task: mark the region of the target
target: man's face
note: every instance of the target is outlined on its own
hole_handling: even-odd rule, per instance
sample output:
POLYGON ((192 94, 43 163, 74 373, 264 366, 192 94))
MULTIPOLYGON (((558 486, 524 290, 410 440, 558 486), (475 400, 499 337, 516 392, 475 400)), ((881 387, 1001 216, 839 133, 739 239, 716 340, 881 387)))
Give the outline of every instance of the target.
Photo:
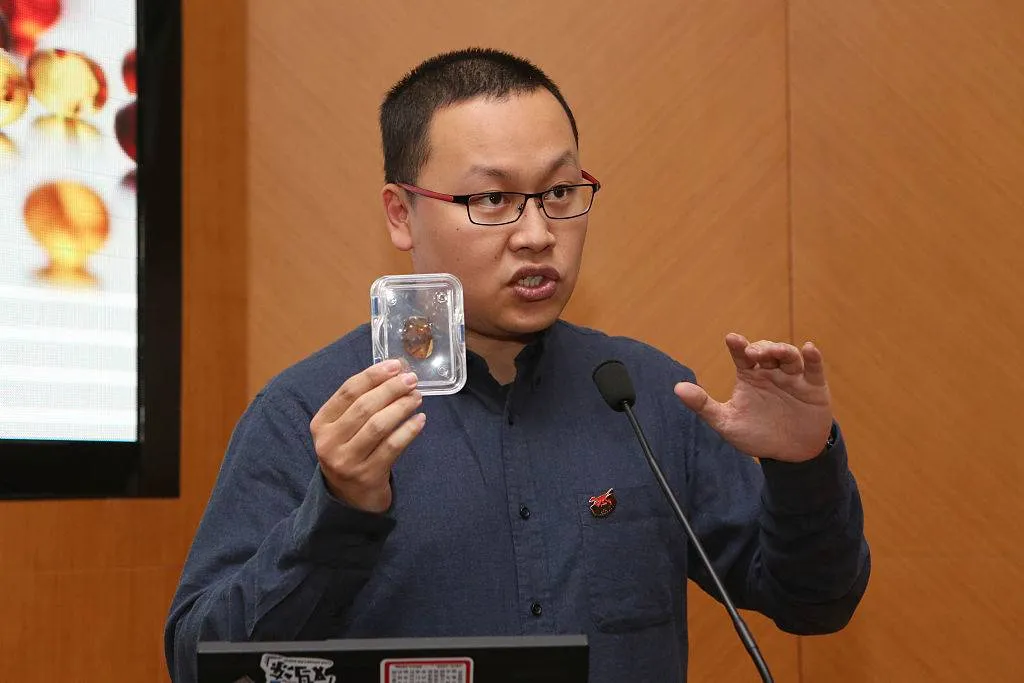
MULTIPOLYGON (((535 199, 528 202, 520 219, 508 225, 482 226, 470 222, 466 205, 417 196, 410 204, 408 194, 392 185, 385 188, 384 197, 392 240, 397 248, 411 251, 415 272, 451 272, 463 282, 467 327, 477 334, 498 339, 522 338, 550 326, 565 307, 576 283, 587 227, 587 216, 559 220, 547 218, 535 199)), ((486 192, 541 192, 558 185, 584 183, 571 125, 560 103, 545 89, 502 99, 478 98, 437 111, 429 129, 429 157, 415 183, 435 192, 458 195, 486 192)))

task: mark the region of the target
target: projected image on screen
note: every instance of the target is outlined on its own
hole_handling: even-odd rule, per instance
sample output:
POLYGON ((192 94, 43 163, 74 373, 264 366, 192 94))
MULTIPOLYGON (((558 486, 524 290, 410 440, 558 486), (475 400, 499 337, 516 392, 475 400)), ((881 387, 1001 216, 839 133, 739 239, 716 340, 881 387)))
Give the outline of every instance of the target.
POLYGON ((0 0, 0 439, 136 441, 138 434, 138 240, 136 183, 136 17, 135 0, 0 0))

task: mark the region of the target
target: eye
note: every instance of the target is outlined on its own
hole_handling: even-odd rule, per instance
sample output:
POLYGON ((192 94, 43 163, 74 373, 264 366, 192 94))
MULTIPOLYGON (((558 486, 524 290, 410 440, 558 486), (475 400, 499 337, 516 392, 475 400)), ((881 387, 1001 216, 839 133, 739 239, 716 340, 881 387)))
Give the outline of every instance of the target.
POLYGON ((567 186, 557 186, 550 189, 546 192, 543 198, 546 201, 563 201, 569 199, 577 189, 576 187, 565 185, 567 186))
POLYGON ((496 209, 506 207, 511 201, 509 196, 501 192, 491 192, 489 193, 479 194, 471 197, 470 202, 473 208, 486 209, 496 209))

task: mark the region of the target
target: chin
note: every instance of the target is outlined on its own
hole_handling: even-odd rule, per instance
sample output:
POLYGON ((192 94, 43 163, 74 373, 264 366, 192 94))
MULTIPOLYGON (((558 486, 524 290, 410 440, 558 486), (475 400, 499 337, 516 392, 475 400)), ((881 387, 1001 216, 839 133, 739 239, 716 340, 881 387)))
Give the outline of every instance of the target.
POLYGON ((541 302, 525 303, 502 297, 503 292, 489 298, 479 297, 467 301, 466 320, 467 326, 478 334, 495 339, 526 339, 552 326, 558 319, 567 303, 567 297, 557 296, 541 302))
POLYGON ((542 307, 538 307, 534 310, 513 310, 500 317, 501 327, 509 332, 518 336, 533 335, 546 329, 557 321, 564 307, 565 306, 550 303, 542 307))

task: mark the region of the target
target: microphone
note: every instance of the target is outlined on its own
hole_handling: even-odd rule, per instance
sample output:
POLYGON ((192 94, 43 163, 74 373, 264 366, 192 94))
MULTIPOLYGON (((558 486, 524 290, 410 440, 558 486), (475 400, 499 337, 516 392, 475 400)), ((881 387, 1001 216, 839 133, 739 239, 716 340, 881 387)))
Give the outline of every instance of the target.
POLYGON ((766 662, 760 652, 753 636, 733 603, 710 561, 702 545, 695 534, 655 459, 649 444, 632 410, 636 395, 629 373, 623 364, 616 360, 607 360, 596 367, 593 373, 593 379, 603 398, 613 410, 625 413, 630 422, 648 462, 677 519, 682 526, 689 541, 696 550, 704 567, 710 575, 738 635, 764 682, 774 683, 766 662))

